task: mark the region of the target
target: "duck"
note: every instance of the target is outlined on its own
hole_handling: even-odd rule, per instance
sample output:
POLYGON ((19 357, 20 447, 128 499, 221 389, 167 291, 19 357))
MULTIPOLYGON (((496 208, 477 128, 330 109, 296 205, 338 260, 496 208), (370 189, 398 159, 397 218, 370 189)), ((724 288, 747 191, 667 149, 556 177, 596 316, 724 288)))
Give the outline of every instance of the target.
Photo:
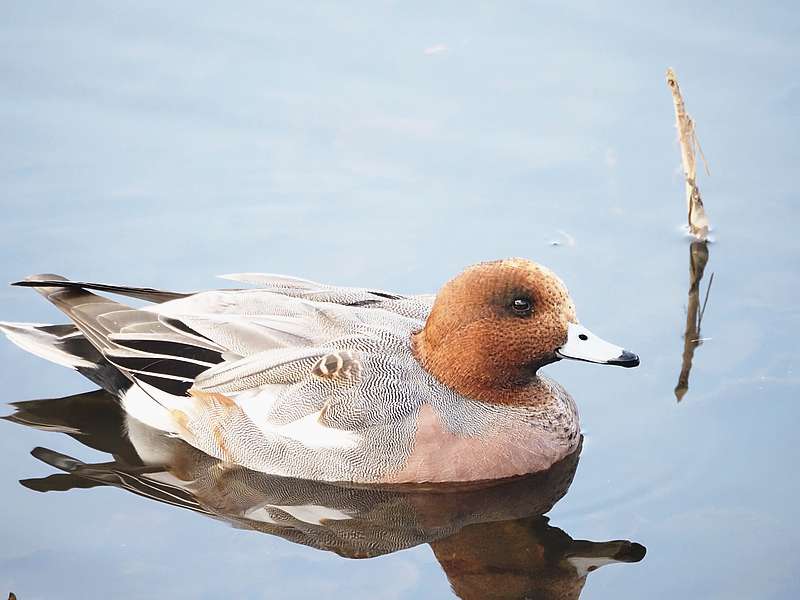
MULTIPOLYGON (((0 418, 24 426, 68 435, 83 446, 105 454, 103 462, 89 463, 47 448, 37 447, 30 454, 59 472, 19 481, 25 488, 41 493, 100 487, 110 487, 254 533, 265 534, 350 559, 375 558, 427 543, 458 598, 536 598, 558 600, 579 597, 590 573, 607 564, 640 562, 646 555, 645 546, 630 540, 591 541, 577 539, 551 524, 545 515, 567 494, 578 465, 581 447, 546 471, 480 485, 436 485, 435 492, 426 488, 367 486, 285 478, 222 463, 177 438, 155 431, 123 412, 114 393, 103 389, 63 397, 13 402, 14 414, 0 418)), ((64 511, 52 511, 51 519, 63 519, 64 511)))
POLYGON ((123 412, 114 395, 102 389, 63 397, 12 403, 15 413, 1 418, 10 422, 72 437, 83 446, 108 455, 98 462, 89 462, 43 447, 33 448, 31 455, 59 472, 44 477, 21 480, 21 485, 33 491, 42 492, 112 486, 143 498, 206 516, 238 528, 274 535, 348 558, 376 557, 438 540, 476 523, 496 523, 545 514, 568 492, 577 467, 581 447, 548 470, 486 485, 437 485, 435 494, 426 488, 367 486, 289 478, 251 471, 241 466, 225 464, 176 438, 150 428, 123 412))
POLYGON ((73 368, 116 394, 123 410, 135 420, 181 440, 225 464, 274 475, 320 481, 395 485, 497 480, 543 471, 577 450, 581 437, 577 407, 566 389, 539 371, 546 365, 566 359, 627 367, 637 367, 640 357, 598 337, 580 323, 566 285, 549 269, 528 259, 514 258, 474 264, 443 285, 436 295, 403 295, 374 289, 334 286, 295 277, 260 273, 239 273, 223 277, 252 287, 188 293, 69 280, 56 274, 34 275, 14 284, 34 288, 72 321, 64 326, 0 322, 0 329, 18 346, 53 362, 73 368), (144 300, 148 305, 133 307, 94 292, 103 292, 144 300))

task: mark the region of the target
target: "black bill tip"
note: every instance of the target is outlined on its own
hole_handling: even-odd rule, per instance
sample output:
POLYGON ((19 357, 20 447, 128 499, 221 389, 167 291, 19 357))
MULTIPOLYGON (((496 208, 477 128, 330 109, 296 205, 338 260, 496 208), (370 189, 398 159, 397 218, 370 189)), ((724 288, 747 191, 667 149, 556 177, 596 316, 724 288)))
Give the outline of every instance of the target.
POLYGON ((615 359, 608 361, 608 364, 613 365, 621 366, 626 368, 637 367, 640 363, 639 357, 635 354, 626 350, 624 350, 620 356, 615 359))
POLYGON ((634 542, 628 542, 614 555, 614 559, 623 562, 635 563, 640 561, 646 556, 646 548, 641 544, 634 542))

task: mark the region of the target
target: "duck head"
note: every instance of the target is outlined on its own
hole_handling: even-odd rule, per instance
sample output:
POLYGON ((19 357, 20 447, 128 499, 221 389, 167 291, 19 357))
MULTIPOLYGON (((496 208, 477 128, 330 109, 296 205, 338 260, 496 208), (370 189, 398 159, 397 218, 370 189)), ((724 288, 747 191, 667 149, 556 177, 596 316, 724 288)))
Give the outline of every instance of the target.
POLYGON ((628 367, 639 365, 638 356, 601 339, 578 322, 574 305, 563 282, 549 269, 526 259, 507 259, 473 265, 444 285, 438 294, 424 328, 413 336, 412 342, 415 354, 422 365, 440 381, 463 395, 480 400, 498 401, 502 390, 511 390, 528 384, 541 366, 563 359, 568 359, 628 367))

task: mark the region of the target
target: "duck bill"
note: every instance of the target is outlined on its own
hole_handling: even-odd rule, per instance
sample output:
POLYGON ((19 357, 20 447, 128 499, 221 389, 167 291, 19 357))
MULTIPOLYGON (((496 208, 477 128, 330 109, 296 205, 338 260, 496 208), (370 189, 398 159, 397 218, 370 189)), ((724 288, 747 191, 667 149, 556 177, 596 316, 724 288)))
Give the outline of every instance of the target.
POLYGON ((556 355, 560 358, 627 367, 635 367, 639 365, 639 357, 635 354, 623 349, 604 340, 594 334, 582 325, 575 323, 569 323, 568 328, 567 342, 556 351, 556 355))
POLYGON ((635 563, 641 561, 646 553, 646 548, 638 543, 625 540, 618 540, 607 542, 594 542, 583 540, 573 540, 565 555, 566 560, 576 569, 578 575, 582 577, 602 566, 615 563, 635 563))

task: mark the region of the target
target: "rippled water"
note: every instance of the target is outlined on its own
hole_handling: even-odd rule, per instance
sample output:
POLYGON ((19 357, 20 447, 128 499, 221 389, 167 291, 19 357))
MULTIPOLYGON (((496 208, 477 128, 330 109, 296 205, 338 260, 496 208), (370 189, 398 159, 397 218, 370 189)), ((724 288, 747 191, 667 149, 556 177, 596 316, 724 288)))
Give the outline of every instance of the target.
MULTIPOLYGON (((112 404, 99 395, 24 406, 28 422, 84 429, 73 436, 0 421, 0 593, 15 592, 18 598, 303 598, 323 595, 374 598, 500 597, 572 597, 583 584, 582 598, 794 598, 798 596, 797 458, 798 334, 797 138, 800 131, 797 10, 792 4, 704 6, 687 3, 483 7, 382 3, 360 8, 249 3, 203 11, 189 3, 6 3, 0 10, 0 128, 0 281, 48 271, 83 279, 181 289, 213 288, 215 274, 237 271, 283 272, 334 283, 427 293, 471 262, 520 254, 556 269, 569 286, 582 322, 600 335, 641 354, 641 368, 629 370, 562 362, 546 368, 578 401, 585 437, 579 464, 499 490, 459 490, 438 497, 420 492, 335 489, 233 472, 237 505, 211 501, 219 480, 200 481, 201 512, 192 497, 147 499, 125 478, 138 473, 112 404), (662 74, 674 66, 713 173, 699 179, 717 242, 692 248, 679 231, 684 209, 671 102, 662 74), (687 307, 702 306, 714 274, 700 329, 686 344, 687 307), (690 296, 691 257, 695 271, 706 262, 696 298, 690 296), (610 557, 618 562, 580 577, 581 571, 610 557), (261 526, 230 519, 248 509, 261 526), (257 512, 267 504, 284 512, 257 512)), ((82 377, 1 343, 0 366, 5 402, 68 396, 93 389, 82 377)), ((60 315, 28 289, 0 289, 0 319, 60 323, 60 315)), ((209 466, 175 450, 183 465, 209 466)))

